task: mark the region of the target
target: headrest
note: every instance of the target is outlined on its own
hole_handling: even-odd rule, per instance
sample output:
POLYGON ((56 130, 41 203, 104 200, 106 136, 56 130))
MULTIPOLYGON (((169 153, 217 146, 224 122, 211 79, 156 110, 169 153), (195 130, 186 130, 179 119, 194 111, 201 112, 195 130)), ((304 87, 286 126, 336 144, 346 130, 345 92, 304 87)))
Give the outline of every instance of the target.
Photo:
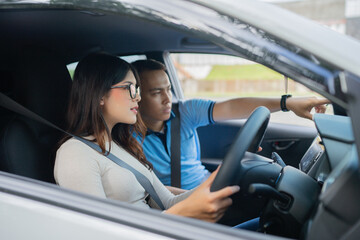
POLYGON ((72 81, 64 61, 54 53, 43 49, 31 48, 22 51, 19 61, 16 68, 15 82, 14 99, 32 111, 38 114, 53 123, 63 128, 69 94, 72 81))

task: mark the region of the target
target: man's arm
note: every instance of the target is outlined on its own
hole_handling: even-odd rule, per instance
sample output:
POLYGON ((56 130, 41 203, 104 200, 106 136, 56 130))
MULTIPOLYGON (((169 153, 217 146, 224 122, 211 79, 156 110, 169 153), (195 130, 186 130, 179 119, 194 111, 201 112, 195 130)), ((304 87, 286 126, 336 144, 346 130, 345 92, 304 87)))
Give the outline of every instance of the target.
MULTIPOLYGON (((213 113, 213 117, 214 121, 218 121, 234 119, 247 118, 251 113, 254 109, 260 106, 264 106, 268 108, 271 112, 280 111, 280 98, 237 98, 221 102, 217 102, 214 106, 213 113)), ((325 99, 318 99, 314 97, 295 98, 291 97, 286 100, 286 107, 297 115, 305 118, 312 119, 312 115, 310 113, 311 109, 315 107, 316 113, 324 113, 326 109, 325 104, 329 103, 329 100, 325 99)))

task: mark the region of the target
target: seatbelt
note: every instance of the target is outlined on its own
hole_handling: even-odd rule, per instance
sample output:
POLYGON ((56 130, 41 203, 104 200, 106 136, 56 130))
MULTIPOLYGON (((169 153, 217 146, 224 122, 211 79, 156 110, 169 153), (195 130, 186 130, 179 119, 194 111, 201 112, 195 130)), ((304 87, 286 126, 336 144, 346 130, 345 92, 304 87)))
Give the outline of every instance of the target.
POLYGON ((172 106, 172 111, 174 112, 175 116, 176 117, 171 120, 171 186, 177 187, 181 188, 181 154, 180 145, 181 147, 180 130, 181 125, 180 123, 180 119, 179 104, 175 102, 172 106))
MULTIPOLYGON (((75 138, 80 141, 84 143, 96 151, 101 152, 101 148, 96 144, 86 139, 77 136, 67 132, 48 121, 31 111, 21 105, 7 96, 0 92, 0 106, 1 106, 9 110, 32 119, 56 129, 75 138)), ((165 208, 162 202, 156 192, 153 186, 150 182, 148 178, 147 178, 141 173, 111 153, 106 156, 107 157, 114 162, 120 166, 127 169, 133 173, 138 181, 146 191, 161 209, 164 210, 165 208)))

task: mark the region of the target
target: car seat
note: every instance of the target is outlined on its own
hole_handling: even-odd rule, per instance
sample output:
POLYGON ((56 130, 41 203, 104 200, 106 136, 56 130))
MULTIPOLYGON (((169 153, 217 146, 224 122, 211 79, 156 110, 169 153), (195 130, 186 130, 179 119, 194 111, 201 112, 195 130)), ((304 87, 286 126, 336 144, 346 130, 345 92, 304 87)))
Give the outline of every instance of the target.
MULTIPOLYGON (((71 85, 71 78, 64 62, 59 56, 47 50, 35 48, 31 48, 21 52, 12 77, 8 77, 8 81, 13 81, 13 84, 1 84, 8 86, 14 86, 11 90, 11 97, 16 101, 32 111, 60 127, 64 127, 67 103, 71 85)), ((54 183, 53 172, 54 156, 59 139, 62 137, 62 133, 45 125, 18 114, 2 110, 0 130, 0 170, 40 180, 54 183)))

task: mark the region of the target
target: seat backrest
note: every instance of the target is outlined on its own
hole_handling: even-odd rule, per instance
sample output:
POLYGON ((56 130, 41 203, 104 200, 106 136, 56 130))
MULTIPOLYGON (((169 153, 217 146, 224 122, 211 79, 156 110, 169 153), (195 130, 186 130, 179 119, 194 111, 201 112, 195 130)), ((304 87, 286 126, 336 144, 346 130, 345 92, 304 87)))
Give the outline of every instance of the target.
MULTIPOLYGON (((10 81, 14 81, 12 92, 12 98, 16 101, 32 111, 60 127, 64 127, 65 121, 65 115, 71 84, 71 79, 65 64, 60 57, 49 51, 33 48, 23 51, 20 55, 19 60, 12 77, 10 81)), ((63 134, 45 125, 14 113, 6 113, 1 115, 0 124, 0 170, 49 182, 54 182, 53 174, 54 154, 56 149, 57 143, 63 134)))

